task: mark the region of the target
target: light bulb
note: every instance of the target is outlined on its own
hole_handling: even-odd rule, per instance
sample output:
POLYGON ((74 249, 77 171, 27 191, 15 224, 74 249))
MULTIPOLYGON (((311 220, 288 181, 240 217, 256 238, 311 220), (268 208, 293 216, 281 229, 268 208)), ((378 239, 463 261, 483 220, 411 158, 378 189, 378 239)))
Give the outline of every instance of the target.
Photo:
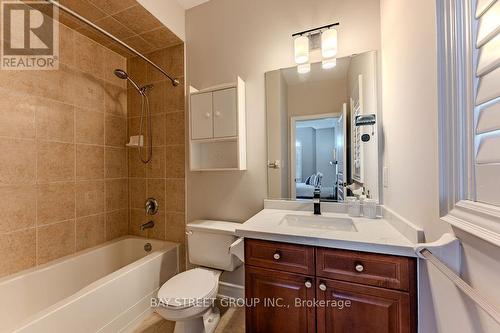
POLYGON ((294 43, 294 48, 295 62, 298 64, 303 64, 308 62, 309 60, 309 38, 305 36, 299 36, 295 38, 294 43))
POLYGON ((321 33, 321 40, 322 56, 325 58, 331 58, 336 56, 338 51, 338 45, 337 30, 333 29, 329 29, 321 33))

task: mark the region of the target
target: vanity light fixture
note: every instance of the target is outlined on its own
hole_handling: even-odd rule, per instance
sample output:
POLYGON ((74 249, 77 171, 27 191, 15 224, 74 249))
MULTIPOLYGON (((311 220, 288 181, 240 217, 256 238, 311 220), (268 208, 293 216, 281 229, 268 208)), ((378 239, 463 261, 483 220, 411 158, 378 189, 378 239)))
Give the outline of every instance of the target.
POLYGON ((306 63, 309 61, 309 37, 300 35, 295 38, 294 43, 294 47, 295 61, 298 65, 306 63))
MULTIPOLYGON (((338 37, 337 30, 332 28, 341 24, 339 22, 307 30, 293 34, 294 42, 294 58, 297 65, 297 70, 299 74, 305 74, 310 72, 311 68, 311 57, 310 50, 317 50, 321 49, 322 65, 322 69, 330 69, 336 66, 336 57, 338 50, 338 37)), ((319 59, 314 60, 319 62, 319 59)))
POLYGON ((332 69, 332 68, 336 67, 337 63, 337 59, 335 58, 332 58, 328 59, 324 59, 322 62, 322 68, 326 70, 328 69, 332 69))
POLYGON ((338 51, 338 39, 337 30, 335 29, 331 29, 329 28, 321 33, 321 44, 322 54, 323 58, 332 58, 336 56, 338 51))
POLYGON ((310 63, 306 63, 304 64, 300 64, 297 66, 297 70, 299 74, 305 74, 310 72, 311 70, 311 65, 310 63))

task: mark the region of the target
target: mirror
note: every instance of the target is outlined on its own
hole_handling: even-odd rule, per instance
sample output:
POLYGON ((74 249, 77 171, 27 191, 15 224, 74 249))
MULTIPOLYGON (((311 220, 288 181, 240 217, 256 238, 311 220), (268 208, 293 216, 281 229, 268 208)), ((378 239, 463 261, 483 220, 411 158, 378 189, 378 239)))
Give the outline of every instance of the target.
POLYGON ((315 191, 319 191, 323 201, 344 201, 347 196, 365 196, 380 201, 379 188, 379 146, 378 129, 381 125, 378 110, 378 97, 377 54, 375 50, 361 54, 337 59, 337 65, 330 69, 323 69, 321 63, 312 64, 310 73, 299 74, 296 67, 277 70, 265 73, 268 144, 268 199, 312 199, 315 191))

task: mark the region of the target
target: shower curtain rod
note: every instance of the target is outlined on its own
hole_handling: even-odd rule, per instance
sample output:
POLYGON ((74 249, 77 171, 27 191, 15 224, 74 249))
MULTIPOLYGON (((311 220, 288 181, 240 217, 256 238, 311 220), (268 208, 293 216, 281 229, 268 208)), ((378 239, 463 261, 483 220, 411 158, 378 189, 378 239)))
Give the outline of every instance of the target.
POLYGON ((102 33, 115 41, 153 66, 170 80, 174 86, 178 86, 181 82, 176 78, 172 77, 160 67, 156 64, 150 60, 138 51, 133 48, 116 37, 93 23, 72 10, 61 4, 57 1, 53 0, 44 0, 49 3, 64 11, 102 33))

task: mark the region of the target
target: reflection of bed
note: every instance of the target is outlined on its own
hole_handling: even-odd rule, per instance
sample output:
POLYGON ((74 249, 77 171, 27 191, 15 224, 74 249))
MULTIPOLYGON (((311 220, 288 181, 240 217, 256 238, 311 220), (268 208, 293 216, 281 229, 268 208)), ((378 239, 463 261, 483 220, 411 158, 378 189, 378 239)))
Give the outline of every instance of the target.
MULTIPOLYGON (((296 198, 301 199, 312 199, 314 195, 314 192, 315 186, 306 184, 304 183, 296 183, 296 198)), ((329 187, 321 186, 320 189, 321 198, 330 199, 332 199, 334 195, 334 189, 333 187, 329 187)))

